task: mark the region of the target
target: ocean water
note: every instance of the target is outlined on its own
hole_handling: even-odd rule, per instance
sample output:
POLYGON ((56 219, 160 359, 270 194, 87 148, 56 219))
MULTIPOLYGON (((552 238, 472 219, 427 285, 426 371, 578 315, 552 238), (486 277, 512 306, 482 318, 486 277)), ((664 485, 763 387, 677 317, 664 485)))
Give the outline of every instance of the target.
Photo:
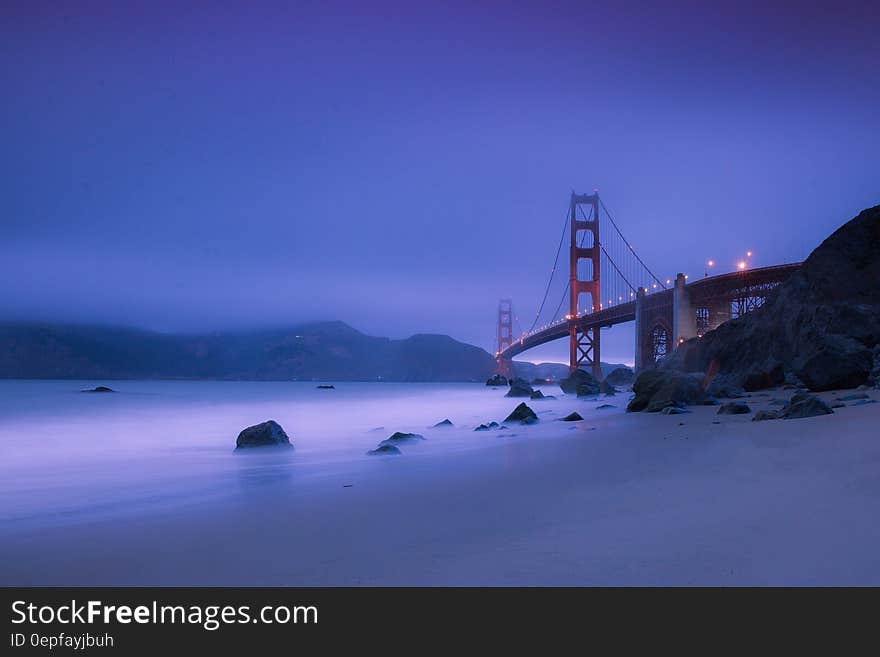
MULTIPOLYGON (((0 381, 0 522, 8 529, 44 524, 75 523, 82 519, 135 513, 148 509, 201 503, 235 495, 273 479, 295 485, 307 485, 309 479, 367 465, 377 458, 411 458, 445 451, 487 448, 533 427, 513 427, 509 431, 473 432, 479 423, 502 420, 521 400, 504 398, 504 390, 470 384, 335 383, 336 390, 319 390, 314 383, 296 382, 88 381, 6 381, 0 381), (270 418, 280 423, 291 438, 295 450, 233 450, 239 430, 270 418), (374 457, 365 454, 396 430, 423 434, 428 440, 403 447, 403 457, 374 457), (81 390, 108 383, 115 393, 86 393, 81 390), (448 417, 456 427, 443 429, 431 426, 448 417)), ((557 386, 547 386, 544 393, 558 395, 558 400, 528 402, 543 419, 553 419, 576 409, 587 418, 597 405, 565 397, 557 386)))

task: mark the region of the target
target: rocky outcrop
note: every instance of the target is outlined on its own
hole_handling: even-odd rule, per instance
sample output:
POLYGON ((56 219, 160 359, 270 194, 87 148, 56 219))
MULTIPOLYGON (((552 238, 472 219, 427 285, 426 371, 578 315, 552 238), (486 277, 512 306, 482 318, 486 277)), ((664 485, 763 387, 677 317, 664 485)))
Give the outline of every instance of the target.
POLYGON ((726 377, 730 384, 751 390, 778 385, 793 376, 814 391, 854 387, 871 382, 876 384, 877 363, 875 359, 880 336, 880 205, 861 213, 836 231, 811 253, 799 271, 769 295, 765 304, 755 311, 725 323, 701 338, 687 341, 661 362, 660 369, 709 373, 726 377))
POLYGON ((519 378, 515 378, 510 383, 510 389, 505 395, 505 397, 531 397, 535 391, 526 380, 519 378))
POLYGON ((599 394, 600 390, 600 384, 592 374, 580 369, 576 369, 567 378, 560 381, 560 388, 567 394, 574 394, 580 397, 593 396, 599 394))
POLYGON ((538 420, 537 416, 532 409, 523 402, 516 407, 504 421, 507 422, 512 422, 516 421, 527 424, 535 422, 538 420))
POLYGON ((496 387, 507 386, 508 384, 508 379, 504 376, 500 374, 495 374, 486 381, 486 386, 496 387))
POLYGON ((632 412, 642 411, 653 412, 658 412, 667 407, 681 407, 691 404, 697 404, 702 403, 706 396, 702 386, 704 376, 698 373, 684 373, 671 370, 652 369, 641 372, 633 385, 634 396, 627 406, 627 411, 632 412))
POLYGON ((626 368, 617 368, 608 374, 604 379, 609 385, 617 387, 623 387, 631 385, 635 381, 635 376, 633 370, 626 368))
POLYGON ((249 427, 241 431, 237 438, 236 445, 236 449, 272 446, 277 446, 292 447, 289 438, 281 426, 273 420, 268 421, 249 427))

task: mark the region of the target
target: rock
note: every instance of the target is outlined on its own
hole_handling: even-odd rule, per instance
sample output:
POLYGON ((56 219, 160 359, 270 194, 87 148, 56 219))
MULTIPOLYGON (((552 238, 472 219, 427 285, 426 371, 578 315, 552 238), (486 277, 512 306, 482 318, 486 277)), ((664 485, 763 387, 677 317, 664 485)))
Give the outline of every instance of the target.
POLYGON ((751 413, 751 409, 748 405, 742 402, 728 402, 720 406, 716 414, 744 414, 751 413))
POLYGON ((601 393, 613 395, 617 392, 616 388, 612 385, 608 383, 607 379, 600 382, 599 387, 599 392, 601 393))
POLYGON ((817 397, 806 393, 798 393, 793 396, 788 405, 780 410, 780 416, 784 419, 796 419, 831 414, 834 412, 827 404, 817 397))
POLYGON ((837 399, 844 402, 848 401, 852 401, 868 399, 871 398, 867 394, 861 393, 856 393, 838 397, 837 399))
POLYGON ((389 444, 382 443, 374 449, 367 452, 367 455, 400 455, 401 451, 396 446, 389 444))
POLYGON ((682 407, 688 405, 701 403, 705 397, 702 387, 702 375, 685 373, 659 369, 648 369, 639 374, 633 386, 634 398, 628 403, 627 412, 636 412, 640 411, 657 412, 668 406, 682 407))
POLYGON ((770 399, 768 403, 771 405, 778 406, 783 406, 787 405, 788 402, 785 400, 777 398, 772 398, 774 399, 770 399))
POLYGON ((841 402, 837 402, 830 405, 832 409, 842 408, 846 407, 846 404, 841 402))
POLYGON ((581 369, 577 369, 559 383, 561 389, 567 394, 575 394, 579 397, 584 397, 599 394, 600 385, 593 375, 581 369))
POLYGON ((84 390, 81 392, 96 393, 106 393, 115 392, 114 390, 108 387, 104 386, 98 386, 91 389, 84 390))
MULTIPOLYGON (((473 430, 475 431, 487 431, 499 427, 497 422, 493 421, 487 424, 481 424, 473 430)), ((507 428, 503 426, 499 428, 507 428)))
POLYGON ((455 425, 447 418, 433 425, 434 428, 451 427, 455 425))
POLYGON ((486 381, 486 386, 499 387, 508 385, 508 379, 504 376, 499 374, 495 374, 486 381))
POLYGON ((714 406, 721 405, 719 401, 713 397, 706 397, 701 403, 701 405, 708 406, 714 406))
POLYGON ((735 384, 730 376, 720 375, 716 375, 710 382, 706 390, 707 394, 713 397, 720 398, 741 398, 745 396, 745 392, 742 386, 735 384))
POLYGON ((516 378, 511 381, 509 390, 504 397, 532 397, 535 391, 532 388, 524 379, 516 378))
POLYGON ((569 422, 579 421, 584 420, 582 416, 576 412, 573 412, 563 418, 560 418, 560 421, 569 422))
POLYGON ((530 398, 534 400, 539 399, 544 399, 545 397, 543 394, 543 392, 539 390, 536 390, 531 393, 530 398))
POLYGON ((252 426, 248 427, 241 431, 237 438, 236 445, 236 449, 271 446, 279 446, 292 447, 289 438, 281 426, 273 420, 268 421, 252 426))
POLYGON ((880 342, 880 234, 880 205, 866 210, 842 226, 813 251, 798 271, 769 293, 764 304, 754 311, 724 323, 697 339, 688 340, 661 361, 659 368, 681 371, 715 372, 748 389, 776 385, 781 382, 797 387, 799 382, 816 391, 858 387, 878 378, 877 346, 880 342))
POLYGON ((618 386, 623 387, 631 385, 634 382, 635 378, 634 372, 628 368, 620 367, 612 371, 603 379, 611 386, 617 387, 618 386))
POLYGON ((423 436, 419 434, 402 432, 396 432, 380 443, 380 445, 388 445, 403 444, 425 440, 423 436))
POLYGON ((509 422, 518 421, 522 423, 526 423, 529 421, 537 421, 537 416, 532 409, 531 409, 523 402, 516 407, 504 421, 509 422))
POLYGON ((333 385, 319 385, 315 387, 318 389, 335 389, 335 386, 333 385))
POLYGON ((680 414, 690 413, 690 411, 684 408, 672 406, 669 406, 662 409, 661 414, 667 415, 671 415, 680 414))
POLYGON ((780 419, 780 411, 765 410, 761 410, 756 412, 751 421, 760 421, 769 420, 780 419))
POLYGON ((611 404, 602 404, 596 407, 597 410, 603 410, 616 408, 616 406, 611 404))

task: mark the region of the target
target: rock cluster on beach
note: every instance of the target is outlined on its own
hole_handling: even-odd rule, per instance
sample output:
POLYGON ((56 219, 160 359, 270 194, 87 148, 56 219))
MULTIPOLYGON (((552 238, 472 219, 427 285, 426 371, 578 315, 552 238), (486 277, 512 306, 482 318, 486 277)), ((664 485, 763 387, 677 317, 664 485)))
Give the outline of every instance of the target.
POLYGON ((608 385, 618 387, 623 387, 631 385, 635 378, 634 371, 628 368, 622 367, 614 370, 607 375, 604 380, 608 385))
POLYGON ((504 376, 499 374, 495 374, 486 381, 486 386, 496 387, 507 386, 508 384, 508 379, 504 376))
POLYGON ((535 391, 526 380, 519 378, 515 378, 510 381, 510 390, 504 395, 507 397, 532 397, 535 391))
POLYGON ((752 421, 759 421, 777 419, 794 419, 811 417, 825 415, 834 413, 831 407, 823 401, 814 395, 803 392, 795 394, 788 403, 778 410, 762 410, 755 414, 752 421))
POLYGON ((273 420, 269 420, 262 423, 248 427, 241 431, 237 438, 236 445, 236 449, 276 446, 293 447, 288 436, 280 425, 273 420))

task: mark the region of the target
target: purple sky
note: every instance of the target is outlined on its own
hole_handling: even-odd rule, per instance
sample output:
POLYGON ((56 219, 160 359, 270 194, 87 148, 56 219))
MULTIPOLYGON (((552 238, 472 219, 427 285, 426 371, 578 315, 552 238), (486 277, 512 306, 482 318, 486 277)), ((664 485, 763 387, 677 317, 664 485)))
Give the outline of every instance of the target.
MULTIPOLYGON (((526 328, 542 297, 571 190, 599 192, 644 260, 666 278, 680 271, 701 275, 707 257, 729 270, 746 249, 754 249, 756 265, 800 259, 834 228, 863 208, 880 202, 880 13, 877 3, 547 3, 218 3, 75 3, 4 2, 0 24, 2 104, 0 287, 1 318, 109 322, 167 330, 199 330, 276 325, 315 319, 341 319, 369 333, 399 337, 416 332, 441 332, 491 349, 497 299, 510 295, 526 328)), ((605 341, 605 360, 631 359, 631 330, 615 327, 605 341)), ((564 342, 529 355, 565 359, 564 342)))

